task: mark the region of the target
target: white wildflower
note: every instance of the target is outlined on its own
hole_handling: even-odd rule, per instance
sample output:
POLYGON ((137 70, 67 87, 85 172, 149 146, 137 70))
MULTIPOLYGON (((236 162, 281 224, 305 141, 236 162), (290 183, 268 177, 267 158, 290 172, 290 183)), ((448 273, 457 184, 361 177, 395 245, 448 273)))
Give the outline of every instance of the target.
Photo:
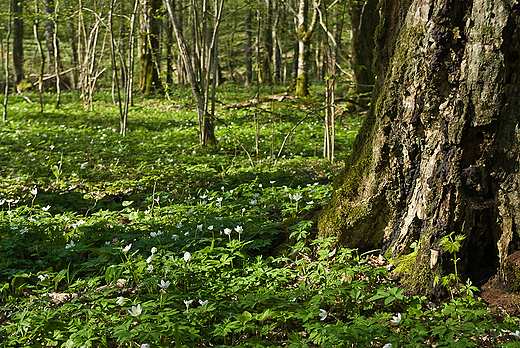
POLYGON ((128 311, 131 316, 135 317, 139 316, 142 312, 142 310, 140 304, 136 305, 138 306, 132 306, 130 310, 128 311))
POLYGON ((192 300, 185 300, 183 301, 186 306, 186 309, 189 309, 189 305, 194 301, 192 300))
POLYGON ((159 284, 158 285, 162 290, 166 290, 171 284, 170 281, 167 281, 161 280, 159 284))
POLYGON ((402 318, 401 315, 401 313, 398 313, 397 316, 393 316, 391 320, 389 321, 394 324, 399 324, 402 318))
POLYGON ((323 321, 327 318, 328 314, 326 310, 322 309, 318 309, 320 310, 319 316, 321 321, 323 321))

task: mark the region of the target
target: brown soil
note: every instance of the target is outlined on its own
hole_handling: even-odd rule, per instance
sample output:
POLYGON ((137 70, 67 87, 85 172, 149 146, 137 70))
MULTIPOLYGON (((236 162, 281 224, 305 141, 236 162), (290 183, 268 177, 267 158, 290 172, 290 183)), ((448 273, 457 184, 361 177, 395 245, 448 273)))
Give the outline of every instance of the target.
MULTIPOLYGON (((482 286, 482 291, 481 295, 483 300, 490 305, 491 309, 500 315, 505 316, 509 315, 512 316, 520 316, 520 294, 508 291, 509 285, 504 283, 504 278, 499 270, 497 275, 493 276, 490 280, 482 286)), ((520 268, 520 251, 517 251, 509 256, 508 256, 507 260, 520 268)))

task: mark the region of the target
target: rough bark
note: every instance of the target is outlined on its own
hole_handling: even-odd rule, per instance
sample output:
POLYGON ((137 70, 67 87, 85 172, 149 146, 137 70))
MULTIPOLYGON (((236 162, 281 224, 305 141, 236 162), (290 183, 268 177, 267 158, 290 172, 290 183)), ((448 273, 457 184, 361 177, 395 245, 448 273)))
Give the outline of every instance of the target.
POLYGON ((356 92, 361 93, 370 92, 375 82, 375 77, 372 71, 373 53, 375 47, 374 36, 375 30, 379 20, 379 13, 377 9, 378 0, 368 0, 351 4, 349 11, 351 20, 352 35, 351 44, 351 59, 356 92))
POLYGON ((427 292, 435 275, 453 271, 450 257, 439 245, 440 239, 453 231, 466 235, 460 254, 459 272, 477 281, 490 275, 507 256, 520 247, 519 151, 520 87, 520 6, 518 0, 506 1, 480 0, 466 1, 444 0, 386 0, 381 7, 382 18, 376 33, 378 79, 373 93, 370 111, 356 140, 353 153, 347 160, 345 169, 336 182, 332 199, 319 218, 319 230, 322 235, 339 237, 340 243, 363 249, 381 248, 386 255, 396 257, 409 253, 411 242, 419 241, 420 247, 407 279, 410 290, 427 292))

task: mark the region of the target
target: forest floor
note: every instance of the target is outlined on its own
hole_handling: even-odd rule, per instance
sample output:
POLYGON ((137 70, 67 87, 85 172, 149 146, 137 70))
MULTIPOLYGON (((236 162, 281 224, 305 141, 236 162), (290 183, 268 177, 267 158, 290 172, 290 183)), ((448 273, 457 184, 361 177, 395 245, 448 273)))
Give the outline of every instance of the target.
MULTIPOLYGON (((343 166, 321 158, 323 142, 322 99, 303 105, 289 97, 246 107, 219 109, 219 116, 228 126, 216 125, 217 146, 205 149, 198 144, 198 125, 189 92, 178 89, 172 103, 157 99, 137 99, 131 110, 126 138, 119 135, 118 110, 107 93, 98 93, 94 111, 84 111, 80 99, 66 95, 59 111, 47 106, 44 113, 15 95, 11 100, 7 122, 0 130, 0 294, 0 347, 341 347, 517 347, 520 341, 520 320, 513 315, 491 312, 483 294, 469 284, 453 289, 454 299, 436 303, 423 296, 407 296, 391 272, 391 261, 375 254, 335 246, 334 239, 316 237, 314 216, 331 197, 333 177, 343 166), (254 159, 252 165, 243 149, 254 159)), ((362 120, 362 113, 345 114, 336 121, 336 158, 347 156, 362 120)), ((250 90, 225 85, 217 96, 224 106, 251 99, 250 90)), ((48 105, 52 105, 53 95, 44 95, 48 105)))

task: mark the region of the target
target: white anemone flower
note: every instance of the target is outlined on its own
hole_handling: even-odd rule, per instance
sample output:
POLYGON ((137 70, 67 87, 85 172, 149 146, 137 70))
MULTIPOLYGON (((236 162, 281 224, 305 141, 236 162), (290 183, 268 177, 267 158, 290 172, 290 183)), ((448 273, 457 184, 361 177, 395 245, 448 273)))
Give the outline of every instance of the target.
POLYGON ((130 310, 128 312, 131 316, 136 317, 140 315, 141 315, 142 311, 140 304, 136 305, 138 306, 132 306, 130 310))
POLYGON ((183 259, 184 257, 185 262, 189 262, 191 260, 191 256, 190 252, 186 251, 184 254, 183 259))
POLYGON ((389 321, 394 324, 399 324, 402 319, 400 312, 399 314, 398 312, 397 316, 393 316, 391 320, 389 321))
POLYGON ((151 253, 152 255, 156 253, 157 252, 157 248, 156 247, 152 247, 151 249, 151 253))
POLYGON ((192 300, 185 300, 183 301, 186 306, 187 309, 189 309, 190 304, 194 301, 192 300))
POLYGON ((227 228, 225 228, 223 232, 224 232, 224 234, 229 236, 231 233, 231 229, 227 228))
POLYGON ((171 284, 170 281, 167 281, 161 280, 159 284, 158 285, 162 290, 166 290, 170 285, 171 284))
POLYGON ((326 310, 322 309, 318 309, 320 310, 319 316, 321 321, 323 321, 327 318, 328 314, 326 310))
POLYGON ((129 245, 125 246, 122 250, 123 252, 127 252, 131 249, 132 245, 131 242, 129 245))
POLYGON ((118 297, 116 301, 117 306, 118 305, 122 305, 124 302, 125 298, 123 297, 118 297))

